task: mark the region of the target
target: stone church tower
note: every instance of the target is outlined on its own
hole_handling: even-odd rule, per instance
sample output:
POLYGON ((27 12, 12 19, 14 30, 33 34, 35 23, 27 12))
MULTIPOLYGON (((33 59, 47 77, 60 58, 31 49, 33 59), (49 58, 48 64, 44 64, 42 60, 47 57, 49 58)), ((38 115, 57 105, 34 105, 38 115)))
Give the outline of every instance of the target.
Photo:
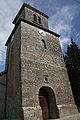
MULTIPOLYGON (((49 30, 48 25, 48 16, 36 9, 27 4, 24 3, 19 12, 12 23, 15 24, 15 26, 13 30, 6 43, 7 48, 6 67, 6 72, 7 70, 6 77, 7 83, 6 91, 7 95, 6 100, 6 117, 14 118, 20 118, 26 120, 38 120, 57 119, 61 118, 78 113, 77 109, 75 105, 74 101, 70 84, 68 78, 67 72, 64 63, 61 49, 60 45, 59 40, 60 35, 57 34, 49 30)), ((74 119, 70 119, 68 120, 72 120, 74 119)))

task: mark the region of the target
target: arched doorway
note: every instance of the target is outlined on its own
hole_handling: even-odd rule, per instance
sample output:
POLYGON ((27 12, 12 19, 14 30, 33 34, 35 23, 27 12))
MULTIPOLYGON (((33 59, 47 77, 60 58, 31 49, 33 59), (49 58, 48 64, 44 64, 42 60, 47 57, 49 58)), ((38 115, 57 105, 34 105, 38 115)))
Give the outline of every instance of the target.
POLYGON ((59 114, 58 109, 56 103, 55 95, 52 89, 48 87, 41 87, 39 91, 39 101, 42 111, 43 120, 52 119, 54 119, 59 118, 59 114))

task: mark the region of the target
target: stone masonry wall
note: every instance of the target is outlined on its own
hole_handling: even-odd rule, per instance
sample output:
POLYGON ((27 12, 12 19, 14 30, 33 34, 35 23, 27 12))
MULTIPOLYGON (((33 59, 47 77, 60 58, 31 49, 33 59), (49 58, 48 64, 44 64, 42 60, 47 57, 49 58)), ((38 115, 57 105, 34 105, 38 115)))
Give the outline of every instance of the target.
POLYGON ((22 110, 21 105, 21 88, 20 69, 21 71, 20 64, 20 44, 21 30, 20 25, 19 25, 15 32, 13 36, 13 39, 11 41, 8 45, 9 53, 7 53, 7 55, 9 54, 9 58, 6 59, 8 59, 7 68, 8 66, 7 70, 8 69, 7 75, 8 73, 8 77, 7 82, 8 80, 7 87, 7 97, 8 95, 7 100, 7 117, 10 118, 8 117, 15 118, 20 118, 22 117, 22 113, 21 108, 22 110))
MULTIPOLYGON (((42 37, 39 32, 39 29, 26 23, 22 22, 21 23, 21 70, 22 88, 22 106, 26 109, 29 107, 35 107, 40 106, 39 101, 39 91, 42 86, 47 86, 53 89, 53 90, 55 94, 57 106, 59 106, 59 110, 60 109, 60 105, 64 105, 62 106, 68 105, 68 111, 70 107, 71 109, 70 104, 73 106, 74 106, 74 102, 72 93, 70 85, 68 78, 66 69, 65 68, 61 50, 58 38, 51 34, 47 32, 45 37, 42 37), (44 49, 43 46, 42 39, 44 39, 45 40, 47 49, 44 49), (48 82, 44 81, 44 75, 47 75, 48 77, 48 82)), ((75 106, 75 112, 74 110, 67 114, 67 115, 76 113, 77 111, 75 106)), ((60 116, 63 116, 64 112, 63 114, 60 116)), ((25 115, 25 110, 24 113, 25 115)), ((31 115, 31 112, 30 113, 31 115)), ((66 117, 66 114, 65 115, 66 117)))
MULTIPOLYGON (((27 20, 34 23, 35 25, 36 23, 36 22, 34 22, 33 14, 35 14, 37 17, 38 20, 38 15, 41 19, 41 24, 42 27, 48 29, 48 19, 40 14, 32 10, 27 8, 26 6, 25 9, 25 20, 27 20)), ((40 25, 40 24, 38 24, 38 21, 37 24, 37 25, 40 25)))
POLYGON ((33 10, 30 9, 26 7, 24 7, 24 9, 20 14, 18 18, 16 19, 16 23, 15 24, 17 24, 17 22, 18 22, 20 18, 22 18, 28 21, 38 25, 39 26, 43 27, 44 28, 48 29, 48 19, 42 15, 38 13, 33 10), (37 22, 34 21, 33 13, 34 14, 37 16, 37 22), (41 24, 38 23, 38 15, 41 19, 41 24))
POLYGON ((5 96, 6 84, 6 75, 5 74, 1 76, 0 77, 0 119, 4 117, 5 109, 5 96))
POLYGON ((17 19, 15 24, 17 24, 20 18, 26 19, 25 18, 25 10, 23 10, 17 19))

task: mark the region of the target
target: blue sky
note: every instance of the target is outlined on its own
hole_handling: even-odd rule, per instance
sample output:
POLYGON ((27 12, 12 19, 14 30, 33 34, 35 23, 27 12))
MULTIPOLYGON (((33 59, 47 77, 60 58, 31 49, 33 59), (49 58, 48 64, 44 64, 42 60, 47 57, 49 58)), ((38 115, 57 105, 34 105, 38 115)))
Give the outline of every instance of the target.
POLYGON ((18 12, 20 8, 24 2, 29 4, 38 9, 46 14, 50 17, 49 20, 49 29, 61 35, 60 39, 60 43, 62 48, 63 53, 65 52, 68 44, 70 44, 70 38, 73 38, 74 40, 78 45, 80 48, 80 0, 0 0, 0 71, 3 71, 5 67, 6 50, 5 43, 9 36, 14 26, 12 23, 13 20, 18 12))

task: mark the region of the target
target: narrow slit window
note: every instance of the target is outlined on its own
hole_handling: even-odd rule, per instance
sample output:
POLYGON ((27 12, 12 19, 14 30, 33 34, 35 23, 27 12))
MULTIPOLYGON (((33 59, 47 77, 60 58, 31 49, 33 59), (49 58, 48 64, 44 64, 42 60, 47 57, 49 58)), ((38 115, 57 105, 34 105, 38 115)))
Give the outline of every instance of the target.
POLYGON ((37 17, 34 13, 33 15, 33 18, 36 23, 37 21, 37 17))
POLYGON ((38 23, 41 24, 41 19, 38 15, 38 23))
POLYGON ((43 48, 47 49, 46 48, 46 44, 45 40, 41 39, 43 40, 41 40, 43 44, 43 48))

